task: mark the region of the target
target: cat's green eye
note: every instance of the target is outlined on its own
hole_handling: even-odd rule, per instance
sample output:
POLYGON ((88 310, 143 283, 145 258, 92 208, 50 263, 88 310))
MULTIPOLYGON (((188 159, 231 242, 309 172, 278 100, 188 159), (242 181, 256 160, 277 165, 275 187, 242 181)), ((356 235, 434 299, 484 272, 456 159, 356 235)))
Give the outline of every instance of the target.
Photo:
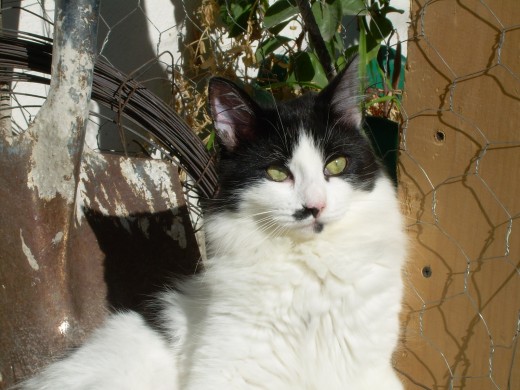
POLYGON ((338 175, 342 173, 343 173, 347 166, 348 162, 346 157, 337 157, 331 160, 326 164, 324 172, 326 176, 331 176, 338 175))
POLYGON ((289 176, 289 174, 288 170, 282 167, 274 166, 270 166, 266 171, 269 178, 274 181, 278 182, 282 182, 286 180, 289 176))

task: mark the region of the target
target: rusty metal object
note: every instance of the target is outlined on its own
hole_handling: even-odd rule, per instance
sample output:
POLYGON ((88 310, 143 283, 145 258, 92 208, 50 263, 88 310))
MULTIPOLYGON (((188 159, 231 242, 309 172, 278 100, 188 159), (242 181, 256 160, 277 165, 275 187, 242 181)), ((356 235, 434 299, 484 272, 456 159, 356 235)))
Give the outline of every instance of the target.
POLYGON ((64 214, 57 207, 64 205, 61 197, 50 201, 40 201, 35 193, 27 188, 27 165, 19 163, 31 155, 1 144, 0 151, 0 232, 1 245, 0 258, 0 330, 0 370, 3 380, 0 387, 10 385, 48 363, 51 357, 59 356, 70 347, 79 344, 91 330, 101 322, 110 309, 130 308, 142 311, 144 302, 175 275, 188 275, 195 272, 199 254, 175 167, 167 162, 127 158, 86 151, 81 167, 76 208, 72 214, 71 229, 65 230, 64 214))
POLYGON ((71 302, 69 278, 70 259, 74 249, 70 241, 84 134, 93 73, 95 50, 95 35, 87 35, 97 28, 97 1, 80 1, 77 7, 66 0, 57 6, 55 39, 57 43, 54 48, 52 65, 53 77, 48 98, 31 127, 17 138, 3 133, 0 163, 2 178, 0 234, 2 238, 1 264, 2 302, 2 358, 0 370, 4 387, 26 371, 27 367, 36 367, 42 356, 49 355, 49 348, 61 349, 79 337, 68 331, 71 327, 81 333, 82 329, 78 325, 77 310, 71 302))
POLYGON ((175 166, 161 161, 131 159, 84 150, 83 141, 94 67, 95 35, 98 0, 63 1, 57 6, 53 72, 50 95, 30 128, 17 137, 5 131, 0 136, 0 390, 8 387, 82 341, 92 328, 98 325, 112 308, 131 308, 141 311, 143 301, 166 283, 172 275, 194 273, 199 255, 175 166))
MULTIPOLYGON (((109 64, 100 60, 95 64, 92 97, 97 102, 117 113, 118 117, 123 117, 139 127, 149 132, 150 138, 142 141, 146 143, 151 143, 163 150, 164 154, 180 165, 196 181, 199 194, 211 198, 217 185, 217 176, 215 171, 214 162, 202 143, 186 123, 166 104, 159 98, 132 78, 120 72, 109 64)), ((47 38, 30 34, 2 32, 0 36, 0 52, 2 64, 9 68, 17 68, 46 74, 50 72, 52 41, 47 38)), ((49 84, 49 79, 37 74, 0 70, 0 82, 9 82, 13 80, 27 81, 34 83, 49 84)), ((143 137, 138 132, 136 136, 143 137)))

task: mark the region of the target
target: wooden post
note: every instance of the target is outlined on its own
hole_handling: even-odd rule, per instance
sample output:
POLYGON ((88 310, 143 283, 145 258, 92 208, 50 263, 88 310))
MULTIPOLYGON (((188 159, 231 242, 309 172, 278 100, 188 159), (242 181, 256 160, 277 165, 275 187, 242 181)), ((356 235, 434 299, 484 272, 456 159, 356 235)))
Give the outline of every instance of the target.
POLYGON ((520 118, 520 69, 518 57, 520 8, 516 0, 493 1, 438 1, 414 0, 412 4, 412 23, 409 42, 404 102, 405 116, 400 163, 400 193, 409 228, 411 245, 410 263, 406 270, 407 294, 403 316, 404 340, 395 357, 408 389, 520 389, 520 218, 520 133, 518 129, 520 118))

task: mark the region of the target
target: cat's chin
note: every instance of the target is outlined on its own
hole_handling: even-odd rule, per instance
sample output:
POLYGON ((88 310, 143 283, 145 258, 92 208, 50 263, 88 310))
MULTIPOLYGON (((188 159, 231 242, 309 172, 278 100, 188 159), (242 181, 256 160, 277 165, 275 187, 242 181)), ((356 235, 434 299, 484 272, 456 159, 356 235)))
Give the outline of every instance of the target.
POLYGON ((318 235, 323 232, 325 225, 321 222, 315 220, 309 222, 300 224, 291 229, 291 235, 296 238, 301 239, 312 239, 318 235))

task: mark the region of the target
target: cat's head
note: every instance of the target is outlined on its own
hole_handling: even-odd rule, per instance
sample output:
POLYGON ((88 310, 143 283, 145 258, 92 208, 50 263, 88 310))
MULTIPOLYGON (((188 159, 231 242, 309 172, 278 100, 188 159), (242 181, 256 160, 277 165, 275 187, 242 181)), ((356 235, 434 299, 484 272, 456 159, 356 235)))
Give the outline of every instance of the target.
POLYGON ((359 106, 360 99, 357 61, 347 66, 321 93, 310 93, 290 101, 276 104, 271 107, 262 107, 253 100, 240 88, 230 81, 220 78, 212 78, 209 85, 210 107, 221 149, 218 168, 220 186, 216 197, 206 204, 209 213, 222 211, 240 213, 255 220, 259 229, 278 234, 294 234, 306 237, 321 233, 330 224, 343 218, 359 194, 371 191, 380 172, 380 168, 369 142, 361 131, 362 116, 359 106))

